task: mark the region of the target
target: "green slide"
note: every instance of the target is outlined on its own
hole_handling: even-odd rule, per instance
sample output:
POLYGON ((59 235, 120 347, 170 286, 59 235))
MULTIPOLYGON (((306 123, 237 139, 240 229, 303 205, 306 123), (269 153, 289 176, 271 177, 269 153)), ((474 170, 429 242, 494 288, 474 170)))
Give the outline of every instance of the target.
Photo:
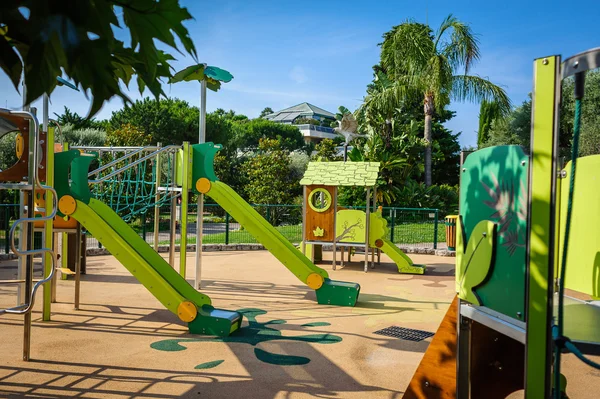
POLYGON ((107 249, 113 255, 169 310, 187 322, 191 333, 226 336, 238 329, 243 321, 240 313, 216 309, 212 307, 210 298, 196 290, 182 277, 128 225, 108 206, 97 200, 91 199, 88 205, 81 201, 77 200, 75 210, 72 216, 77 220, 101 242, 107 249))
POLYGON ((383 244, 380 249, 386 254, 397 264, 398 270, 400 273, 417 274, 424 274, 426 267, 423 265, 418 265, 414 264, 411 258, 407 256, 404 252, 393 243, 386 238, 382 238, 383 244))
POLYGON ((316 266, 303 254, 296 248, 276 229, 269 223, 232 189, 224 183, 217 181, 212 181, 206 194, 212 198, 220 205, 251 234, 303 283, 316 290, 317 299, 320 304, 326 304, 342 306, 354 306, 359 295, 360 285, 353 283, 331 280, 326 271, 316 266))

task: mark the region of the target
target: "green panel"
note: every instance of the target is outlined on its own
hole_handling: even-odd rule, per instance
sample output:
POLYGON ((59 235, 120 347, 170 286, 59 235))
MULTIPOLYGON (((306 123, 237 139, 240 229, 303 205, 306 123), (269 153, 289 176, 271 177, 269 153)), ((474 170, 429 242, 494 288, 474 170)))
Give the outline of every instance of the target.
POLYGON ((550 327, 552 323, 552 274, 554 266, 553 251, 554 237, 551 217, 556 210, 552 208, 554 199, 553 184, 556 180, 556 156, 555 150, 557 141, 556 114, 557 94, 560 90, 557 86, 558 69, 560 65, 560 57, 555 56, 534 60, 534 77, 532 135, 532 153, 529 228, 529 249, 527 323, 525 396, 529 399, 547 399, 551 391, 551 334, 550 327))
POLYGON ((120 262, 139 281, 170 311, 177 315, 177 306, 186 299, 180 294, 154 269, 118 234, 112 229, 110 225, 94 212, 94 210, 81 201, 77 201, 77 206, 76 210, 72 216, 97 238, 120 262))
MULTIPOLYGON (((481 221, 490 221, 498 225, 497 239, 493 270, 486 282, 475 290, 477 295, 483 305, 511 317, 523 321, 525 312, 526 248, 527 192, 527 182, 529 159, 520 146, 498 146, 483 149, 470 154, 464 163, 461 175, 460 196, 460 209, 464 232, 467 239, 481 221)), ((489 265, 485 264, 480 266, 487 269, 489 265)))
POLYGON ((355 243, 364 243, 366 230, 365 221, 366 219, 364 211, 358 210, 351 210, 339 210, 336 214, 336 241, 346 243, 350 242, 355 243))
POLYGON ((308 258, 297 249, 278 231, 271 225, 234 191, 228 186, 221 182, 213 182, 210 191, 206 194, 214 199, 221 206, 283 264, 301 281, 305 283, 308 276, 312 273, 318 273, 325 278, 329 276, 326 271, 312 264, 308 258))
POLYGON ((192 145, 192 157, 193 161, 192 174, 192 180, 191 185, 195 193, 199 194, 195 186, 197 180, 203 177, 208 179, 211 181, 217 181, 218 179, 214 171, 214 157, 218 151, 222 148, 222 146, 211 142, 192 145))
MULTIPOLYGON (((313 244, 307 243, 301 243, 300 246, 304 245, 304 249, 305 255, 308 259, 313 259, 313 252, 314 248, 313 244)), ((302 248, 301 246, 300 248, 302 248)))
POLYGON ((426 266, 422 265, 418 265, 414 264, 411 258, 407 256, 404 252, 393 243, 387 239, 383 238, 383 245, 380 249, 391 258, 396 264, 400 273, 413 274, 424 274, 426 270, 426 266))
MULTIPOLYGON (((337 211, 336 218, 336 241, 350 243, 364 243, 365 239, 366 225, 365 226, 366 215, 364 211, 360 210, 351 210, 346 209, 337 211)), ((375 243, 378 239, 382 239, 386 237, 388 233, 387 224, 387 220, 383 218, 380 211, 370 213, 369 236, 369 245, 375 248, 375 243)))
MULTIPOLYGON (((588 294, 596 297, 600 296, 600 206, 600 190, 598 190, 598 182, 600 182, 600 155, 594 155, 577 159, 577 173, 575 179, 575 186, 572 211, 571 227, 569 241, 569 250, 567 256, 567 275, 565 280, 566 288, 588 294)), ((560 192, 560 235, 559 242, 563 243, 564 239, 568 201, 569 185, 568 183, 571 175, 571 161, 563 168, 566 172, 560 192)), ((562 259, 562 244, 559 248, 558 259, 562 259)))
POLYGON ((166 280, 178 293, 198 306, 210 305, 211 301, 209 297, 199 292, 180 275, 150 246, 125 222, 108 206, 100 201, 91 198, 89 206, 106 224, 110 225, 115 232, 120 237, 145 260, 147 264, 151 267, 166 280))
POLYGON ((81 154, 71 162, 71 195, 75 198, 87 204, 91 197, 88 182, 88 177, 89 167, 91 163, 96 157, 92 155, 85 154, 81 154))
MULTIPOLYGON (((57 192, 58 199, 65 195, 71 195, 71 192, 69 180, 69 172, 71 168, 71 164, 74 159, 80 156, 80 151, 74 150, 60 152, 55 154, 55 168, 54 172, 55 180, 55 189, 57 192)), ((66 215, 59 213, 61 217, 66 215)), ((87 174, 86 176, 86 182, 87 180, 87 174)))
POLYGON ((383 219, 381 210, 370 213, 369 236, 369 245, 372 247, 376 247, 376 241, 380 239, 384 240, 388 235, 387 221, 384 217, 383 219))
POLYGON ((483 305, 476 289, 484 283, 489 276, 491 271, 493 270, 497 237, 497 225, 492 222, 484 220, 478 223, 473 230, 466 244, 464 238, 464 231, 462 225, 462 217, 457 220, 457 238, 462 237, 457 241, 456 256, 456 284, 458 295, 460 298, 473 304, 483 305))
POLYGON ((317 290, 316 291, 317 300, 319 304, 342 306, 348 306, 352 307, 356 304, 360 291, 360 285, 356 283, 352 283, 332 280, 326 278, 322 287, 317 290))

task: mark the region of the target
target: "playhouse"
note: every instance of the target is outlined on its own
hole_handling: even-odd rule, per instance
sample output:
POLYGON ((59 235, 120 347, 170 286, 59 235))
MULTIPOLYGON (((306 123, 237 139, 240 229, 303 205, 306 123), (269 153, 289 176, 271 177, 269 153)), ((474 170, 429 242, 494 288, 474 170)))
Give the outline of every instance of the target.
POLYGON ((375 255, 379 256, 381 251, 385 252, 396 264, 400 273, 423 274, 426 268, 422 265, 415 265, 411 259, 393 243, 387 239, 388 234, 387 221, 382 216, 381 208, 377 207, 376 200, 377 196, 376 185, 380 166, 379 162, 310 162, 300 183, 303 187, 303 207, 302 252, 314 261, 319 259, 323 244, 332 246, 333 256, 333 271, 337 266, 337 249, 341 248, 341 265, 344 266, 344 254, 346 248, 350 262, 353 248, 360 248, 364 253, 364 272, 375 266, 375 255), (338 187, 364 187, 366 210, 341 207, 338 203, 338 187))

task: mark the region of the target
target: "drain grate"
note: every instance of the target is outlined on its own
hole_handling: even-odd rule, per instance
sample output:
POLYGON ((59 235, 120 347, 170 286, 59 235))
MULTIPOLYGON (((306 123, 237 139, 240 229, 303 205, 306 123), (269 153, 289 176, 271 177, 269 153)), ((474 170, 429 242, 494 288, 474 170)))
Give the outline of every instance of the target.
POLYGON ((385 328, 381 330, 375 331, 374 334, 388 336, 411 341, 418 342, 431 337, 435 334, 427 331, 406 328, 394 326, 390 326, 392 327, 385 328))

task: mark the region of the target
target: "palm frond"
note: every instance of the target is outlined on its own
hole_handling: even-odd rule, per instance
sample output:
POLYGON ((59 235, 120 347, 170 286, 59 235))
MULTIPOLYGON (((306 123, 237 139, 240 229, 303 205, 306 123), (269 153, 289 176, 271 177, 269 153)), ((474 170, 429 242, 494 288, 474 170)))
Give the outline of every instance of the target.
POLYGON ((479 60, 480 55, 479 44, 477 37, 468 25, 460 21, 450 14, 443 22, 438 31, 436 36, 435 45, 436 51, 446 56, 454 71, 457 72, 462 67, 464 67, 464 74, 467 74, 475 61, 479 60), (452 31, 449 42, 445 43, 441 42, 444 35, 450 28, 452 31))
POLYGON ((404 76, 391 83, 388 86, 366 96, 364 102, 361 106, 358 112, 367 114, 374 113, 385 115, 390 118, 399 106, 406 101, 414 99, 421 99, 423 91, 422 83, 416 81, 412 76, 404 76))
POLYGON ((399 75, 408 74, 416 74, 426 66, 427 62, 434 53, 434 47, 430 28, 426 25, 413 22, 409 22, 396 26, 391 33, 382 44, 381 57, 381 65, 393 80, 399 75))
POLYGON ((500 108, 503 113, 509 111, 511 107, 511 101, 503 88, 490 82, 489 80, 476 75, 454 75, 452 85, 451 99, 462 102, 466 101, 470 102, 493 101, 497 102, 500 108))

